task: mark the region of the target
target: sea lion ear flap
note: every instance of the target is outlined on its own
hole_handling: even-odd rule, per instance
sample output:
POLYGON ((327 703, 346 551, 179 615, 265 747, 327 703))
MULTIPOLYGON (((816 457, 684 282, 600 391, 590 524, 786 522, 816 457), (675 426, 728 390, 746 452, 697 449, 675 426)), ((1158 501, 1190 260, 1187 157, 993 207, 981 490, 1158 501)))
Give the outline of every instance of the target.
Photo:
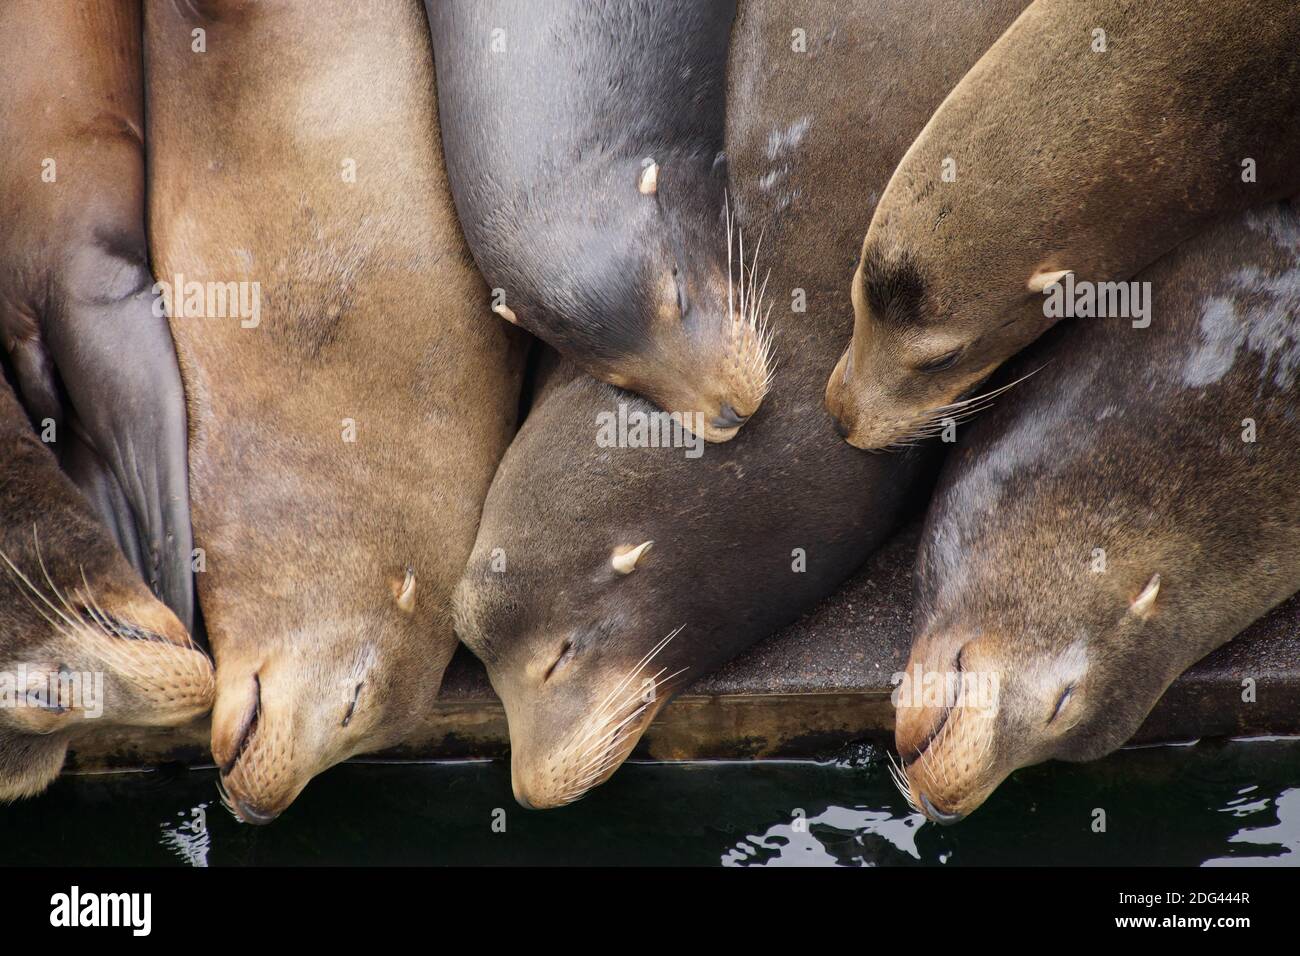
POLYGON ((635 570, 638 560, 654 545, 651 539, 635 547, 620 546, 614 550, 611 560, 611 565, 616 572, 623 575, 631 574, 635 570))
POLYGON ((1027 286, 1031 293, 1040 293, 1052 285, 1058 282, 1073 271, 1068 269, 1064 270, 1049 271, 1041 269, 1030 276, 1027 286))
POLYGON ((396 602, 399 609, 406 614, 413 613, 415 605, 416 583, 416 576, 412 568, 407 568, 402 583, 395 591, 396 602))
POLYGON ((659 166, 653 158, 646 158, 642 163, 642 168, 638 178, 638 191, 644 195, 655 195, 657 191, 659 166))
POLYGON ((1130 613, 1142 620, 1146 620, 1153 614, 1155 601, 1160 589, 1161 579, 1157 572, 1150 579, 1143 589, 1130 605, 1130 613))

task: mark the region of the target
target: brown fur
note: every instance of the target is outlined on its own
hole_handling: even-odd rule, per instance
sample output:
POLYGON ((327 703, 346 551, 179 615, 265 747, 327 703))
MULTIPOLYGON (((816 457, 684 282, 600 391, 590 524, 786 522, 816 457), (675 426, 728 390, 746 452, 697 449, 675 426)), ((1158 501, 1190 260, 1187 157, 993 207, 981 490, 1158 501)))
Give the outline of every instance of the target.
POLYGON ((941 476, 918 560, 916 635, 909 671, 995 675, 1000 689, 994 706, 970 706, 964 698, 898 710, 897 741, 911 796, 934 816, 969 814, 1013 769, 1048 759, 1087 760, 1106 754, 1130 738, 1175 676, 1300 588, 1300 421, 1295 400, 1300 365, 1300 215, 1286 206, 1248 212, 1195 238, 1140 276, 1154 285, 1154 323, 1136 330, 1125 319, 1065 323, 1007 371, 1010 376, 1051 360, 1050 370, 1029 380, 973 426, 941 476), (1154 602, 1144 615, 1132 605, 1157 573, 1160 579, 1154 602), (1255 422, 1256 442, 1243 441, 1245 418, 1255 422), (1104 549, 1104 571, 1095 561, 1095 549, 1104 549))
POLYGON ((491 474, 513 428, 519 383, 519 349, 498 321, 480 308, 486 294, 458 231, 441 163, 428 32, 419 3, 212 4, 188 14, 163 0, 147 6, 152 196, 150 226, 159 278, 261 282, 261 323, 250 330, 233 319, 173 319, 191 410, 191 460, 196 537, 209 559, 198 588, 219 673, 212 746, 234 809, 243 819, 261 823, 283 810, 315 774, 353 754, 386 748, 421 732, 453 648, 449 596, 469 552, 491 474), (412 612, 397 603, 408 567, 417 579, 412 612), (206 29, 207 53, 190 53, 192 28, 206 29), (343 442, 344 418, 356 421, 356 443, 343 442), (343 162, 356 161, 356 183, 344 182, 343 162))
POLYGON ((998 0, 970 16, 966 0, 896 0, 848 8, 839 0, 743 4, 729 55, 727 145, 733 206, 749 238, 762 233, 772 269, 769 285, 777 371, 763 414, 726 445, 709 445, 698 460, 685 459, 680 448, 598 448, 595 417, 626 402, 634 412, 653 411, 652 405, 562 368, 549 378, 493 482, 473 556, 455 597, 460 635, 485 664, 509 718, 515 796, 534 808, 571 802, 612 775, 664 703, 677 691, 811 607, 844 580, 906 515, 914 497, 927 490, 932 460, 921 454, 864 456, 840 442, 822 408, 823 369, 839 348, 836 317, 847 305, 844 282, 853 269, 852 243, 872 214, 860 197, 880 190, 900 157, 949 88, 1014 18, 1024 0, 998 0), (610 559, 647 540, 655 541, 630 574, 618 574, 610 559), (960 26, 944 45, 935 45, 930 25, 936 21, 960 26), (794 28, 806 31, 807 52, 790 50, 794 28), (790 311, 795 288, 807 294, 806 313, 790 311), (807 570, 795 573, 794 549, 806 552, 807 570), (493 566, 497 548, 507 564, 493 566))
POLYGON ((1040 271, 1072 270, 1080 280, 1126 281, 1168 250, 1226 214, 1295 194, 1300 184, 1300 6, 1292 0, 1182 0, 1176 3, 1142 3, 1131 0, 1036 0, 955 88, 900 163, 872 219, 853 284, 854 337, 827 385, 827 404, 852 445, 879 448, 929 433, 937 416, 1050 326, 1041 293, 1028 290, 1030 276, 1040 271), (951 368, 925 371, 923 364, 963 349, 951 368), (1243 183, 1241 162, 1248 157, 1257 161, 1258 182, 1243 183), (1109 52, 1092 52, 1093 28, 1105 29, 1109 52), (955 183, 940 177, 947 157, 956 161, 955 183))
POLYGON ((58 775, 70 744, 90 730, 112 727, 180 726, 201 716, 211 707, 214 687, 211 665, 172 612, 152 596, 115 545, 85 499, 60 470, 53 454, 37 437, 7 383, 0 379, 0 680, 5 696, 0 698, 0 802, 39 794, 58 775), (88 677, 80 697, 51 693, 51 675, 62 673, 88 677))
POLYGON ((187 626, 191 622, 193 604, 183 391, 166 319, 156 310, 145 247, 141 25, 139 0, 87 0, 78 3, 13 0, 0 6, 0 308, 0 363, 6 364, 18 397, 43 429, 66 472, 85 493, 129 559, 187 626))

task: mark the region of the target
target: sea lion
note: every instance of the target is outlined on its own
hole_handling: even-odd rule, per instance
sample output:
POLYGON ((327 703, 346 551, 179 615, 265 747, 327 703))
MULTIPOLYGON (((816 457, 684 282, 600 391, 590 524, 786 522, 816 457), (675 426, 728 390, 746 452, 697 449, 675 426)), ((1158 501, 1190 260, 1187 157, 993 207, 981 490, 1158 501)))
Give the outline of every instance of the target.
POLYGON ((189 629, 193 621, 192 540, 189 511, 184 397, 173 344, 149 274, 144 225, 143 106, 139 0, 93 0, 77 4, 14 0, 0 6, 0 231, 0 357, 8 366, 19 397, 70 475, 87 496, 136 569, 189 629))
POLYGON ((459 232, 439 153, 433 71, 427 25, 417 0, 401 3, 249 4, 234 0, 182 5, 160 0, 145 9, 149 81, 150 233, 160 280, 183 274, 186 283, 257 283, 258 321, 172 316, 190 406, 192 489, 196 538, 208 557, 198 590, 218 670, 211 742, 229 804, 242 821, 263 824, 285 809, 315 774, 356 753, 378 750, 429 731, 431 703, 454 648, 449 597, 469 553, 491 475, 515 425, 521 353, 506 326, 480 314, 483 286, 459 232))
POLYGON ((651 404, 563 367, 551 372, 493 481, 473 555, 455 596, 459 635, 484 663, 509 719, 514 795, 526 807, 552 807, 575 800, 613 774, 655 715, 678 689, 802 613, 846 578, 904 517, 929 484, 933 459, 921 451, 885 457, 858 454, 838 439, 821 406, 823 362, 837 350, 835 318, 854 260, 844 247, 872 211, 858 202, 864 186, 878 189, 944 94, 1022 9, 1023 0, 986 4, 972 17, 961 0, 900 0, 849 9, 826 0, 810 4, 754 3, 743 8, 733 33, 728 89, 728 158, 738 218, 772 249, 772 325, 779 366, 763 416, 727 445, 680 448, 626 447, 600 439, 600 430, 626 405, 625 418, 655 414, 651 404), (955 25, 943 44, 935 44, 929 25, 934 18, 955 25), (872 83, 877 75, 906 75, 908 83, 872 83))
POLYGON ((428 7, 434 42, 447 170, 468 243, 493 292, 492 310, 534 333, 595 377, 646 396, 709 441, 729 441, 758 408, 770 382, 769 352, 756 294, 743 297, 739 287, 741 250, 728 233, 724 194, 727 173, 722 158, 727 44, 735 9, 734 0, 675 0, 630 4, 609 0, 557 0, 540 6, 528 0, 429 0, 428 7))
POLYGON ((931 819, 950 823, 974 810, 1012 770, 1051 758, 1086 761, 1106 754, 1129 739, 1176 676, 1300 588, 1300 417, 1295 398, 1300 369, 1300 214, 1286 205, 1243 214, 1184 244, 1141 275, 1152 283, 1158 319, 1143 330, 1120 318, 1065 323, 1008 370, 1012 377, 1050 360, 1051 372, 1029 379, 969 428, 943 471, 927 520, 918 561, 914 648, 898 699, 896 734, 909 799, 931 819), (928 699, 911 692, 929 675, 932 689, 952 674, 952 693, 928 699))
MULTIPOLYGON (((1124 283, 1171 248, 1224 215, 1294 195, 1300 188, 1300 9, 1295 0, 1194 0, 1145 4, 1122 0, 1036 0, 954 89, 902 160, 872 218, 853 283, 854 336, 827 384, 827 405, 849 442, 864 449, 914 441, 972 414, 989 399, 971 393, 1001 364, 1058 320, 1042 293, 1066 274, 1089 283, 1124 283)), ((1151 320, 1131 306, 1126 310, 1140 325, 1151 320)))
POLYGON ((60 771, 70 744, 94 728, 181 726, 201 716, 211 707, 214 685, 210 660, 191 640, 175 614, 153 596, 129 564, 83 495, 60 469, 52 450, 37 437, 7 381, 0 375, 0 803, 42 792, 60 771))

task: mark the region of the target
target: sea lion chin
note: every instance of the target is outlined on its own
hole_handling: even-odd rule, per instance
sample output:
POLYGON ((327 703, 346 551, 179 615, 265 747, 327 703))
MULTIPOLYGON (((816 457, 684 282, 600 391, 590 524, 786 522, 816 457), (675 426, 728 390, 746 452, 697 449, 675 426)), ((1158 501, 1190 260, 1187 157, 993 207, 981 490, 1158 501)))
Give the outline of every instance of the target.
POLYGON ((1054 330, 1004 373, 1009 377, 1050 360, 1052 373, 1025 381, 969 429, 943 471, 927 522, 917 566, 916 639, 896 700, 900 784, 915 808, 937 822, 952 823, 976 809, 1014 769, 1050 759, 1089 761, 1125 744, 1179 673, 1300 589, 1300 425, 1294 403, 1300 368, 1300 287, 1296 283, 1300 217, 1286 205, 1241 214, 1187 242, 1138 277, 1152 283, 1154 321, 1142 330, 1121 319, 1079 322, 1054 330))
POLYGON ((1124 0, 1036 0, 976 64, 941 105, 893 174, 863 240, 852 286, 853 338, 826 383, 826 406, 850 445, 877 450, 919 441, 974 416, 997 398, 973 387, 1062 318, 1043 294, 1075 278, 1092 286, 1125 283, 1160 256, 1222 217, 1295 195, 1300 188, 1300 6, 1288 0, 1184 0, 1178 3, 1134 4, 1124 0))
POLYGON ((287 808, 316 774, 349 757, 427 738, 441 678, 454 649, 449 596, 473 544, 482 498, 515 424, 521 369, 521 338, 476 308, 486 293, 458 230, 440 158, 432 61, 426 24, 419 4, 243 4, 211 2, 201 8, 160 2, 147 8, 151 245, 160 277, 254 289, 257 316, 171 316, 192 414, 190 451, 195 535, 208 560, 198 590, 218 672, 211 744, 227 806, 245 823, 268 823, 287 808), (208 41, 205 54, 192 53, 192 32, 201 26, 208 41))
POLYGON ((493 292, 491 311, 537 335, 598 380, 644 395, 710 443, 730 441, 758 410, 770 386, 772 363, 758 239, 741 235, 726 204, 723 147, 726 53, 735 2, 680 0, 628 5, 566 0, 540 6, 527 0, 428 0, 448 174, 468 244, 493 292))
POLYGON ((173 612, 153 596, 126 561, 82 494, 61 471, 50 449, 38 439, 5 380, 0 378, 0 508, 0 803, 42 792, 62 769, 67 750, 85 735, 113 729, 182 726, 210 710, 214 691, 212 664, 194 643, 173 612))

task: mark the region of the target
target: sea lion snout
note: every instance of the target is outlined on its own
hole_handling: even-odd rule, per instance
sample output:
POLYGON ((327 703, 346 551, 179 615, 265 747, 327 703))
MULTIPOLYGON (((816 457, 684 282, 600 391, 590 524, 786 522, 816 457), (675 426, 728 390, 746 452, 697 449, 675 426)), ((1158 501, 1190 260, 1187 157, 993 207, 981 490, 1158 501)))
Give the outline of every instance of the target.
POLYGON ((750 416, 738 414, 730 404, 723 402, 719 414, 712 421, 712 425, 716 428, 724 430, 738 428, 746 422, 750 416))
POLYGON ((945 825, 957 822, 979 805, 1005 775, 1004 746, 1000 732, 1003 678, 990 637, 938 633, 920 638, 894 695, 896 714, 895 743, 902 765, 894 777, 911 807, 933 821, 945 825))
POLYGON ((334 727, 323 727, 318 705, 319 690, 303 685, 309 674, 303 662, 281 656, 240 660, 222 659, 218 669, 218 691, 212 719, 212 752, 220 773, 220 788, 224 803, 241 822, 259 825, 273 821, 294 801, 314 775, 348 755, 344 738, 353 736, 334 719, 334 727))
POLYGON ((147 592, 125 560, 109 543, 105 531, 74 510, 60 515, 69 525, 43 536, 19 535, 0 551, 0 747, 0 802, 39 794, 59 774, 68 749, 83 733, 102 728, 184 726, 210 710, 214 687, 212 665, 206 654, 195 645, 174 614, 147 592))
POLYGON ((282 646, 237 647, 225 643, 217 669, 218 690, 212 718, 211 749, 221 775, 220 786, 226 807, 243 823, 267 824, 289 808, 314 777, 352 756, 391 747, 421 725, 428 701, 435 697, 445 660, 428 658, 418 646, 413 655, 378 634, 378 644, 357 644, 354 634, 364 632, 368 622, 355 619, 329 633, 315 633, 309 642, 299 635, 282 646))
POLYGON ((647 727, 670 698, 683 671, 670 666, 660 657, 679 631, 674 631, 637 658, 634 650, 604 654, 575 652, 572 641, 562 643, 557 661, 531 677, 527 669, 493 673, 493 683, 505 705, 511 740, 512 789, 519 804, 528 809, 550 809, 572 803, 609 779, 635 747, 647 727))

